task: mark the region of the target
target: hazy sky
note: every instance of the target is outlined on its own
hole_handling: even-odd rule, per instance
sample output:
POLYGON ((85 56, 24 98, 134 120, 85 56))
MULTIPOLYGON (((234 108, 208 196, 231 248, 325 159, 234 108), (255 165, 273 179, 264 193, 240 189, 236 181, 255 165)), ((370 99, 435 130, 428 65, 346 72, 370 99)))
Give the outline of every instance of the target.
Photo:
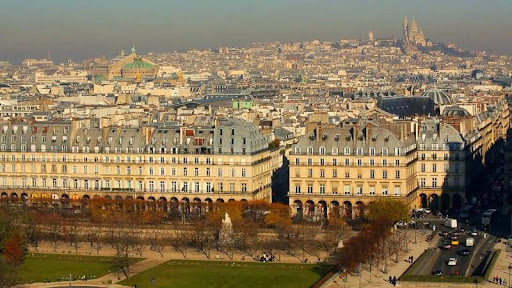
POLYGON ((59 61, 70 59, 80 59, 104 55, 110 57, 118 54, 121 49, 129 49, 133 43, 142 54, 150 51, 159 52, 193 48, 211 48, 221 46, 247 45, 256 41, 284 41, 337 40, 350 37, 366 38, 369 30, 373 30, 376 37, 402 36, 402 17, 414 16, 427 37, 434 41, 453 42, 469 49, 512 54, 512 0, 355 0, 351 1, 333 0, 143 0, 136 1, 125 0, 3 0, 0 12, 0 59, 18 62, 22 59, 46 57, 49 48, 53 59, 59 61))

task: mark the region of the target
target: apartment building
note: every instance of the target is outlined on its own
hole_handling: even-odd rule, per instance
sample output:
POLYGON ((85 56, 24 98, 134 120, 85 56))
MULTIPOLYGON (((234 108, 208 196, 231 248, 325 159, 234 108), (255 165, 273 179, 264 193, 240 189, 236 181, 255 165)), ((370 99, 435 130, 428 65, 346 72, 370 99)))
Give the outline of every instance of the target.
POLYGON ((161 203, 183 203, 198 207, 203 203, 224 202, 236 200, 245 201, 256 199, 271 200, 271 177, 278 154, 268 149, 269 138, 261 134, 257 126, 237 119, 221 119, 207 127, 157 124, 140 127, 101 127, 98 120, 93 119, 89 121, 6 122, 0 123, 0 192, 2 198, 13 198, 31 202, 46 203, 64 199, 75 200, 70 203, 101 197, 118 200, 125 199, 157 201, 161 203))

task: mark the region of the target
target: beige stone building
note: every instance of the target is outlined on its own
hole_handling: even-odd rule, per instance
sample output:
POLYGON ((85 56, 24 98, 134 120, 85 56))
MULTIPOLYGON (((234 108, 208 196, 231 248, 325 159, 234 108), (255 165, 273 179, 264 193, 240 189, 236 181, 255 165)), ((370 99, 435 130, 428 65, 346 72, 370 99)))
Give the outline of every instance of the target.
POLYGON ((245 201, 260 199, 271 201, 271 176, 279 162, 274 160, 280 155, 268 149, 268 137, 261 134, 257 126, 237 119, 222 119, 208 127, 155 125, 138 128, 124 127, 100 127, 99 121, 5 122, 0 123, 0 194, 3 199, 21 199, 25 201, 47 204, 69 199, 78 206, 80 200, 102 197, 113 199, 135 199, 156 201, 163 205, 174 204, 165 207, 177 207, 179 203, 184 211, 196 211, 201 204, 236 200, 245 201))

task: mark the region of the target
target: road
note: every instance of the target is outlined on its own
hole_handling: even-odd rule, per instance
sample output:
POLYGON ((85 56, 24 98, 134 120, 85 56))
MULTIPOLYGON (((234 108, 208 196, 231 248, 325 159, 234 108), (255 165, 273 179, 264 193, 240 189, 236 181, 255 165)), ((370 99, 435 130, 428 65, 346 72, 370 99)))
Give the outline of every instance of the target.
POLYGON ((445 238, 440 236, 437 237, 437 247, 440 248, 435 255, 436 259, 430 270, 431 271, 421 271, 424 276, 436 270, 442 270, 444 275, 455 275, 456 270, 459 275, 471 276, 476 268, 484 258, 487 251, 490 251, 495 241, 495 237, 491 236, 484 238, 482 232, 477 236, 469 236, 467 232, 458 237, 459 239, 460 245, 456 246, 452 246, 452 248, 448 250, 444 250, 441 248, 445 242, 445 238), (470 247, 465 247, 466 238, 470 238, 468 237, 475 238, 474 246, 470 247), (448 266, 447 262, 449 258, 457 258, 457 266, 448 266), (465 248, 470 249, 470 254, 467 256, 460 255, 460 251, 465 248))

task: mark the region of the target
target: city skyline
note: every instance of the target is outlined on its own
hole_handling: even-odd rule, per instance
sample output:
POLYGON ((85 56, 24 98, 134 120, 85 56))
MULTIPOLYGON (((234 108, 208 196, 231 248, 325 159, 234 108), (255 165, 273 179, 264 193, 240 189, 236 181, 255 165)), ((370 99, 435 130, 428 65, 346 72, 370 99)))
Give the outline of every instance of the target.
POLYGON ((175 50, 212 48, 222 46, 246 46, 253 42, 293 42, 317 40, 335 41, 345 38, 366 38, 369 31, 374 31, 376 38, 395 36, 401 40, 401 25, 403 17, 415 17, 427 37, 435 42, 452 42, 467 49, 492 53, 512 54, 512 38, 504 36, 510 21, 506 16, 506 11, 511 11, 512 3, 508 1, 494 1, 492 6, 482 1, 451 1, 447 4, 440 1, 419 1, 407 2, 395 0, 369 4, 369 0, 355 3, 338 3, 334 1, 326 1, 320 5, 308 1, 292 2, 285 0, 274 3, 267 2, 255 3, 244 1, 222 1, 214 3, 199 1, 192 3, 154 1, 142 4, 136 1, 128 1, 121 7, 112 2, 91 1, 86 4, 56 0, 42 2, 30 1, 30 5, 11 2, 4 4, 5 8, 0 14, 0 25, 4 41, 0 59, 18 63, 25 58, 45 58, 50 50, 53 59, 59 62, 69 59, 76 60, 93 57, 112 56, 133 44, 142 52, 167 52, 175 50), (19 15, 28 15, 32 16, 21 23, 19 15))

